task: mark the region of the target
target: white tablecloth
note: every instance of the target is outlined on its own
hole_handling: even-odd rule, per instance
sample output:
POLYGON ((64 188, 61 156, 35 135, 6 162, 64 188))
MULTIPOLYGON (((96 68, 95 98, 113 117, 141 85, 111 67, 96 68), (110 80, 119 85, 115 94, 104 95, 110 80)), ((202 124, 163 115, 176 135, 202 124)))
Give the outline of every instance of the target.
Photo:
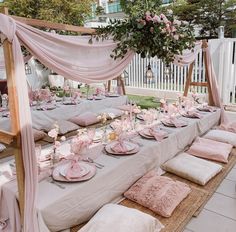
MULTIPOLYGON (((183 128, 167 128, 171 132, 168 138, 159 143, 154 140, 146 140, 138 136, 133 139, 142 144, 140 151, 135 155, 121 157, 118 159, 104 155, 98 148, 96 152, 102 154, 95 160, 106 166, 102 170, 98 169, 97 173, 94 178, 86 182, 69 184, 70 183, 62 183, 67 188, 63 189, 45 180, 39 183, 38 202, 38 215, 41 232, 56 231, 62 230, 81 223, 87 220, 103 205, 109 202, 118 201, 122 195, 133 183, 147 172, 155 167, 159 167, 162 163, 171 158, 181 151, 195 139, 199 135, 204 133, 219 122, 220 115, 219 111, 212 113, 205 113, 203 119, 184 119, 189 121, 188 126, 183 128)), ((8 184, 3 187, 7 188, 8 184)), ((9 191, 13 191, 11 188, 9 191)))
MULTIPOLYGON (((34 108, 36 107, 32 107, 31 111, 32 115, 32 118, 33 128, 40 130, 45 126, 49 125, 53 123, 57 120, 67 120, 84 112, 88 111, 96 113, 106 108, 113 108, 126 104, 127 100, 127 96, 121 96, 119 97, 108 97, 102 100, 81 100, 80 104, 76 105, 68 105, 58 104, 57 108, 53 110, 43 111, 39 111, 34 108)), ((9 118, 0 118, 0 129, 2 130, 9 131, 10 129, 10 123, 9 118)))

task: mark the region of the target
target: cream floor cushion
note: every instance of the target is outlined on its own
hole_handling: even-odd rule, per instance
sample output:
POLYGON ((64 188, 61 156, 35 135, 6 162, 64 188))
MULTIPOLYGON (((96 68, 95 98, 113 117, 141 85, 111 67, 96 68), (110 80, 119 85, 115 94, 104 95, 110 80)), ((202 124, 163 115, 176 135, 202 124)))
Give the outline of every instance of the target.
POLYGON ((214 129, 212 130, 210 130, 207 134, 202 137, 209 139, 210 139, 221 142, 228 143, 234 146, 235 148, 236 146, 236 133, 231 132, 222 130, 214 129))
POLYGON ((159 232, 164 226, 155 218, 149 215, 135 209, 128 208, 124 206, 112 204, 107 204, 100 209, 95 215, 83 228, 78 231, 81 232, 159 232))
POLYGON ((204 185, 217 174, 222 170, 222 166, 218 164, 199 158, 193 156, 186 153, 180 153, 180 154, 163 164, 162 167, 165 170, 176 175, 189 180, 195 183, 202 185, 204 185))

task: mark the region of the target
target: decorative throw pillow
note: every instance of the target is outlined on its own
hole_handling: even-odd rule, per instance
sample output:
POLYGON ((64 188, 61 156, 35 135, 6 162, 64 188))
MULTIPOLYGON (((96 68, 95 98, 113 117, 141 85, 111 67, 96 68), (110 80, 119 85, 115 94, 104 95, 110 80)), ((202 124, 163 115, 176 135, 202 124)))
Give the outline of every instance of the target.
POLYGON ((217 141, 225 143, 228 143, 234 146, 235 148, 236 146, 236 133, 231 132, 222 130, 215 129, 217 130, 212 129, 214 130, 210 130, 205 136, 202 136, 207 139, 211 139, 217 141))
MULTIPOLYGON (((60 121, 57 121, 57 125, 59 126, 59 135, 63 135, 72 131, 76 131, 75 130, 79 129, 79 126, 69 121, 62 120, 58 120, 60 121)), ((53 123, 49 125, 44 128, 45 131, 48 132, 52 129, 54 128, 53 123)))
POLYGON ((4 151, 6 148, 6 146, 0 143, 0 152, 4 151))
POLYGON ((228 157, 233 147, 231 144, 224 143, 216 141, 210 139, 202 138, 197 138, 187 152, 189 154, 199 157, 211 160, 219 161, 220 162, 227 163, 228 161, 228 157))
POLYGON ((114 118, 119 117, 125 113, 122 111, 123 110, 112 108, 108 108, 101 110, 97 113, 100 114, 105 113, 109 116, 106 118, 110 119, 114 118))
POLYGON ((95 215, 83 228, 78 231, 81 232, 120 232, 159 232, 164 227, 158 220, 151 216, 135 209, 128 208, 124 206, 112 204, 107 204, 100 209, 95 215))
POLYGON ((34 141, 38 141, 42 139, 48 135, 44 132, 36 129, 33 129, 33 131, 34 141))
POLYGON ((68 120, 71 121, 73 123, 78 124, 76 125, 85 126, 83 127, 87 126, 92 125, 99 122, 99 121, 96 114, 92 112, 86 112, 84 113, 83 113, 77 116, 70 119, 68 120))
POLYGON ((126 198, 138 203, 143 206, 147 207, 156 213, 164 217, 170 217, 175 208, 186 198, 191 191, 190 187, 188 185, 178 181, 174 181, 168 177, 162 176, 158 176, 155 171, 151 171, 144 176, 140 179, 124 194, 126 198))
POLYGON ((202 185, 204 185, 212 178, 222 170, 222 166, 218 164, 198 158, 193 156, 186 153, 181 153, 172 159, 163 164, 162 167, 163 169, 176 175, 189 180, 195 183, 202 185))

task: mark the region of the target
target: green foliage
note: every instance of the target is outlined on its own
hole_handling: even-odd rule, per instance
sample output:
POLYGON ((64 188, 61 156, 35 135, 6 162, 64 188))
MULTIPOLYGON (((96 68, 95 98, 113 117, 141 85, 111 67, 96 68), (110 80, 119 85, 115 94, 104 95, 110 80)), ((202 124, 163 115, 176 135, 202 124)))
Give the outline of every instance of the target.
MULTIPOLYGON (((171 11, 167 12, 167 17, 163 14, 157 15, 148 11, 149 12, 144 12, 139 16, 131 16, 124 20, 116 20, 111 22, 111 24, 104 28, 99 28, 97 31, 97 35, 92 38, 98 39, 97 40, 101 38, 103 40, 112 37, 114 41, 118 42, 116 47, 111 55, 111 57, 115 59, 124 57, 128 50, 132 50, 142 56, 140 57, 152 57, 156 56, 168 63, 172 62, 175 54, 181 54, 184 49, 189 49, 193 47, 195 41, 192 27, 175 19, 171 11)), ((94 40, 91 38, 90 43, 94 40)))
POLYGON ((162 2, 162 0, 120 0, 121 7, 123 11, 124 12, 128 15, 130 16, 134 16, 138 15, 141 12, 145 11, 145 12, 151 9, 152 9, 153 12, 155 8, 156 9, 161 6, 162 2))
POLYGON ((198 27, 200 27, 200 35, 204 37, 207 36, 212 37, 216 37, 218 32, 218 27, 223 25, 225 28, 225 35, 230 37, 232 34, 232 29, 236 27, 236 0, 213 0, 215 1, 209 0, 187 0, 186 2, 182 2, 178 1, 173 7, 174 12, 181 20, 185 20, 198 27))
POLYGON ((8 7, 11 14, 24 17, 31 18, 47 20, 53 22, 70 24, 77 25, 83 25, 84 21, 91 13, 91 5, 94 0, 42 0, 38 1, 32 0, 5 0, 4 5, 8 7))
POLYGON ((104 8, 101 6, 97 6, 95 13, 97 16, 101 15, 105 13, 104 8))

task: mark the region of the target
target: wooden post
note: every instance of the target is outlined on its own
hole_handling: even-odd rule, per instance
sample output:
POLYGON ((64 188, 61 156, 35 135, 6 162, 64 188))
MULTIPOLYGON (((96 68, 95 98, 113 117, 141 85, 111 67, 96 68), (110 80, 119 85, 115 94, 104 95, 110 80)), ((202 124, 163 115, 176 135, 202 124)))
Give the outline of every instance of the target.
POLYGON ((194 61, 193 63, 191 63, 189 67, 188 74, 186 81, 184 92, 184 96, 187 96, 191 82, 193 70, 194 65, 194 61))
MULTIPOLYGON (((210 106, 214 105, 213 96, 210 82, 208 73, 209 69, 207 62, 206 51, 203 50, 203 56, 204 62, 206 73, 206 77, 208 92, 209 105, 212 105, 210 106)), ((202 48, 204 49, 208 47, 208 44, 206 40, 204 40, 203 43, 202 48)))
POLYGON ((109 80, 108 83, 108 92, 112 91, 111 90, 111 80, 109 80))
POLYGON ((121 86, 123 96, 124 95, 126 95, 125 86, 124 81, 120 75, 117 79, 117 83, 120 87, 121 86))
MULTIPOLYGON (((8 92, 9 102, 9 107, 11 119, 11 130, 12 134, 16 136, 13 143, 15 159, 17 176, 18 190, 19 195, 18 196, 20 209, 21 219, 21 220, 23 224, 24 206, 24 196, 25 178, 23 161, 22 152, 21 135, 20 131, 19 112, 18 98, 17 94, 15 76, 15 72, 13 58, 12 44, 6 39, 3 43, 4 56, 5 60, 5 64, 7 79, 8 92)), ((8 9, 4 7, 2 11, 2 12, 7 13, 8 13, 8 9)))

